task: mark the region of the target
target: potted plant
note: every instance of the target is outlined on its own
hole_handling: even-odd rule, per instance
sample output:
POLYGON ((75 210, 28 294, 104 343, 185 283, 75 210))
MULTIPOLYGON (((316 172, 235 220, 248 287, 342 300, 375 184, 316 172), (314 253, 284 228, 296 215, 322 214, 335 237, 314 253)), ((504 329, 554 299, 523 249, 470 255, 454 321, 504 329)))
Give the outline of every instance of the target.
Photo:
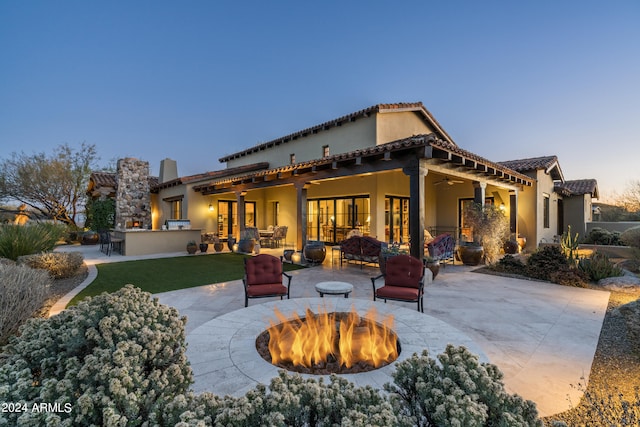
POLYGON ((478 265, 483 261, 489 264, 496 262, 504 243, 509 238, 509 224, 508 220, 502 211, 494 205, 485 205, 477 203, 473 203, 464 211, 464 224, 472 229, 473 241, 460 244, 458 248, 458 255, 461 261, 466 265, 478 265))
POLYGON ((432 279, 435 279, 440 269, 440 265, 439 260, 430 256, 426 256, 424 257, 425 267, 428 268, 432 273, 432 279))
POLYGON ((386 262, 388 258, 402 254, 408 254, 408 251, 404 249, 401 249, 399 243, 393 243, 388 245, 381 248, 379 259, 379 267, 382 274, 386 274, 386 262))
POLYGON ((189 240, 186 247, 188 253, 191 254, 195 254, 195 253, 197 250, 197 246, 195 241, 193 240, 189 240))

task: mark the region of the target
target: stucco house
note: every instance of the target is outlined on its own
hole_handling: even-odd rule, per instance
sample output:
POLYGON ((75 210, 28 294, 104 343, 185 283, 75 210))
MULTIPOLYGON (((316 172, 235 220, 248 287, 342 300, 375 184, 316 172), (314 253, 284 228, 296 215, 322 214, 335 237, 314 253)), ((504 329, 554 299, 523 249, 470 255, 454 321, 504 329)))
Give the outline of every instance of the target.
MULTIPOLYGON (((558 232, 562 219, 552 208, 553 200, 564 200, 564 218, 580 223, 580 214, 573 213, 581 187, 564 180, 556 158, 555 167, 529 167, 524 161, 494 162, 459 147, 423 105, 419 103, 379 104, 225 156, 218 160, 227 166, 222 170, 184 177, 178 177, 176 163, 169 159, 163 160, 157 184, 150 187, 152 228, 157 231, 167 219, 188 218, 192 226, 206 232, 214 232, 224 239, 229 235, 237 236, 245 227, 255 226, 261 229, 273 225, 288 225, 287 244, 300 250, 309 239, 331 243, 340 242, 352 228, 386 242, 410 242, 413 256, 423 256, 424 229, 430 230, 432 235, 447 232, 462 240, 470 238, 462 214, 465 204, 473 201, 497 204, 510 219, 511 233, 525 235, 534 247, 542 239, 552 239, 558 232), (539 206, 549 202, 549 216, 545 217, 546 209, 539 206)), ((581 195, 586 206, 597 193, 597 186, 581 195)))

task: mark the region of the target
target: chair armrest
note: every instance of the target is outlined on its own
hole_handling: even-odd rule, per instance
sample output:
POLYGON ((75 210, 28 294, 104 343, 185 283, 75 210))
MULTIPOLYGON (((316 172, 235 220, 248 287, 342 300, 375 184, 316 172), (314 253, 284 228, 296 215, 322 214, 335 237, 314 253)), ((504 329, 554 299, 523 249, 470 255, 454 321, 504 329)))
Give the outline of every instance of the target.
POLYGON ((293 275, 287 274, 287 273, 283 271, 282 274, 283 276, 287 278, 288 282, 287 288, 288 287, 289 287, 291 282, 292 276, 293 275))
POLYGON ((372 285, 374 294, 375 294, 376 288, 375 281, 379 279, 384 277, 384 274, 380 274, 380 275, 371 278, 372 285))

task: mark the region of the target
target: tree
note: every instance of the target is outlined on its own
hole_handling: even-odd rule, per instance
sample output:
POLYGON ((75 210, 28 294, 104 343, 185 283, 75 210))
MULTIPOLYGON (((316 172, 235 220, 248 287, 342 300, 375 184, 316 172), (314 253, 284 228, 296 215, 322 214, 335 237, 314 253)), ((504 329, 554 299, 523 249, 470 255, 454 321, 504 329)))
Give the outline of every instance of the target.
POLYGON ((0 198, 16 200, 27 205, 37 214, 71 225, 76 225, 80 207, 84 205, 86 196, 85 192, 92 167, 98 159, 95 145, 83 143, 77 151, 65 143, 57 147, 52 155, 48 156, 44 153, 38 153, 32 155, 12 153, 10 158, 0 161, 0 198))
POLYGON ((635 213, 640 212, 640 180, 635 180, 630 182, 622 194, 619 199, 619 204, 625 207, 626 210, 631 213, 635 213))

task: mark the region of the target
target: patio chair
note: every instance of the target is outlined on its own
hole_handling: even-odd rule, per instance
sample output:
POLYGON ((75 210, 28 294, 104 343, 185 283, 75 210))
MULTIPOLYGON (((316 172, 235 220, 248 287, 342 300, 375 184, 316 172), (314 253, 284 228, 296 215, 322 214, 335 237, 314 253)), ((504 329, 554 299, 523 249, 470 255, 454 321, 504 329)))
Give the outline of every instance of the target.
POLYGON ((392 300, 407 302, 416 302, 418 311, 424 312, 424 305, 423 301, 424 289, 424 277, 425 267, 421 261, 408 255, 398 255, 387 259, 385 273, 371 279, 373 288, 373 301, 379 298, 385 301, 392 300), (376 281, 384 277, 384 285, 376 290, 376 281))
POLYGON ((110 232, 106 232, 100 235, 101 243, 101 252, 104 247, 104 251, 107 256, 111 256, 112 252, 116 246, 118 253, 122 254, 122 244, 125 239, 117 238, 113 237, 110 232), (104 244, 101 242, 104 238, 104 244))
POLYGON ((273 240, 273 245, 276 247, 280 247, 282 239, 283 240, 284 240, 286 245, 286 237, 288 229, 288 226, 279 226, 274 229, 273 240))
POLYGON ((282 262, 279 258, 266 254, 261 254, 256 256, 245 259, 245 274, 243 280, 245 295, 245 307, 248 307, 248 298, 263 298, 280 296, 281 301, 285 295, 289 299, 290 286, 292 276, 284 272, 282 262), (282 284, 285 277, 287 278, 287 285, 282 284))

